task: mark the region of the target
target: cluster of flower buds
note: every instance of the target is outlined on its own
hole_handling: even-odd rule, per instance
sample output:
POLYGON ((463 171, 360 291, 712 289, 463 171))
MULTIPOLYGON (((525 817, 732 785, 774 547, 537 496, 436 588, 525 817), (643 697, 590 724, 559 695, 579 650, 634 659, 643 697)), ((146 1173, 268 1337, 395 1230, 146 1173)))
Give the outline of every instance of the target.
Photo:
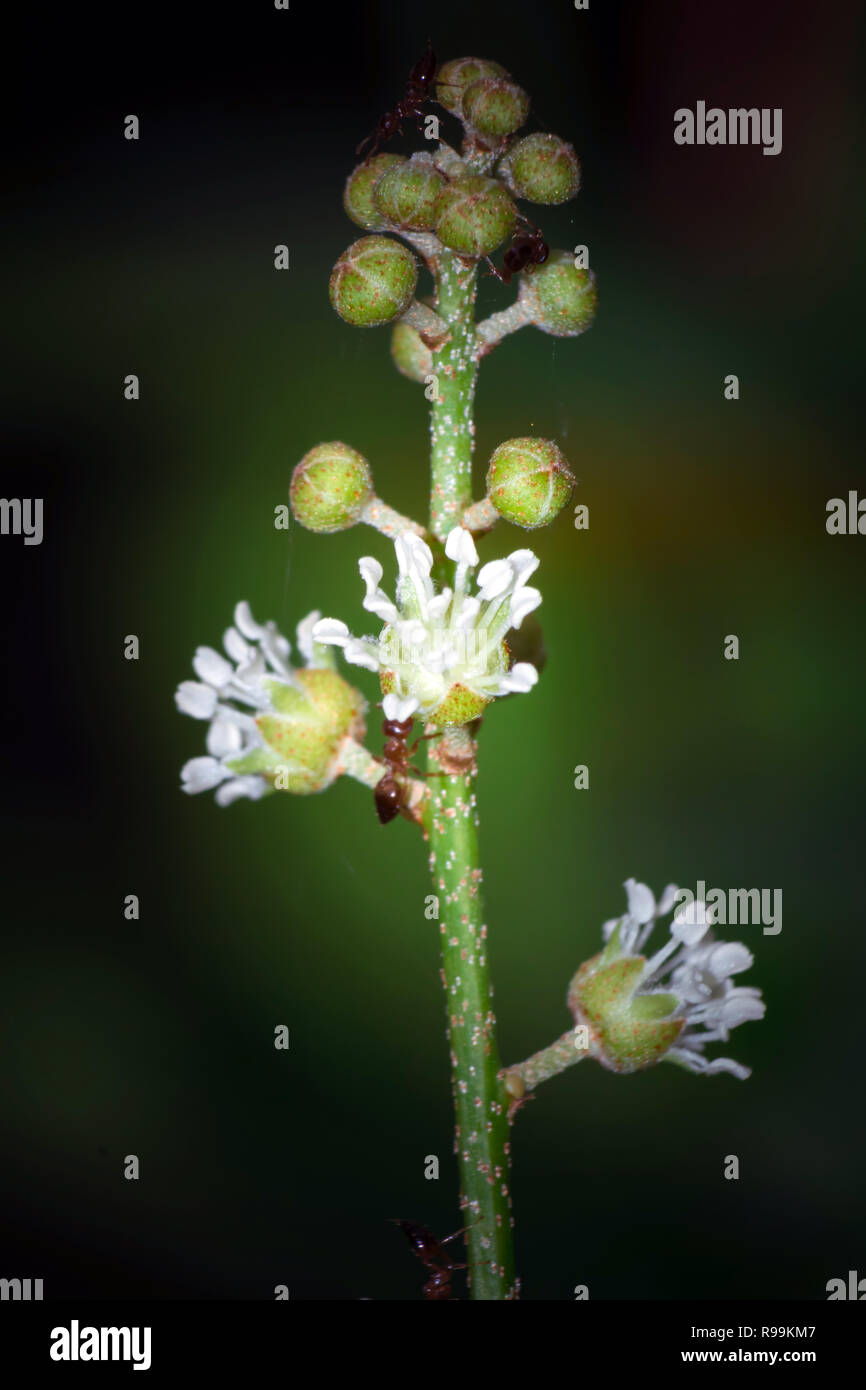
MULTIPOLYGON (((393 354, 399 369, 415 381, 428 377, 432 311, 427 326, 411 321, 417 276, 416 250, 433 266, 442 247, 468 260, 486 259, 532 224, 519 212, 515 200, 557 206, 575 197, 582 183, 579 158, 571 145, 552 133, 517 136, 528 116, 530 99, 499 64, 476 58, 461 58, 444 63, 436 76, 435 96, 440 105, 462 122, 464 135, 461 154, 446 144, 407 157, 391 152, 373 153, 350 174, 344 190, 344 207, 350 219, 369 233, 343 252, 331 276, 331 303, 348 323, 362 328, 397 323, 393 354), (393 239, 395 235, 410 243, 411 251, 393 239)), ((592 323, 597 301, 594 274, 566 251, 544 251, 544 255, 518 264, 520 321, 512 326, 531 324, 554 336, 578 336, 592 323)))

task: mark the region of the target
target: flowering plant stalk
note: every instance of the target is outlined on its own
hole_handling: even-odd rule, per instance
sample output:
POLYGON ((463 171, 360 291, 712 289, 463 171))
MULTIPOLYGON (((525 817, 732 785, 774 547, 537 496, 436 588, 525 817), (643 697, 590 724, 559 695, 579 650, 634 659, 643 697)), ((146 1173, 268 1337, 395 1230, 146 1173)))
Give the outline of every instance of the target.
MULTIPOLYGON (((641 953, 656 922, 674 907, 676 888, 666 888, 658 905, 647 886, 627 880, 628 913, 605 926, 603 950, 579 968, 567 995, 575 1027, 524 1063, 502 1068, 497 1045, 483 904, 475 787, 480 721, 493 701, 531 692, 540 675, 522 622, 542 601, 530 580, 540 562, 526 546, 481 564, 476 542, 503 520, 527 531, 551 523, 568 501, 575 481, 556 442, 532 437, 506 440, 489 459, 484 498, 472 499, 474 396, 479 364, 505 336, 529 325, 560 338, 577 337, 589 327, 597 308, 594 274, 566 251, 551 251, 517 203, 558 204, 573 198, 580 187, 580 164, 573 148, 554 134, 519 136, 530 100, 497 63, 468 57, 443 64, 436 77, 436 99, 464 127, 460 151, 443 141, 410 157, 375 151, 347 179, 343 207, 365 233, 337 260, 330 281, 331 305, 353 327, 392 326, 391 353, 397 370, 426 389, 431 431, 429 517, 426 525, 401 515, 376 495, 368 460, 342 441, 316 445, 294 469, 289 496, 298 523, 322 535, 367 523, 394 541, 395 578, 373 556, 359 558, 364 608, 376 623, 375 633, 354 635, 340 617, 309 613, 297 629, 302 665, 292 665, 290 642, 241 603, 224 638, 225 654, 199 647, 193 663, 197 681, 183 681, 175 697, 182 712, 208 722, 207 753, 185 764, 182 784, 189 793, 213 788, 220 805, 281 791, 315 794, 346 774, 372 789, 382 823, 402 814, 426 838, 440 933, 469 1287, 474 1300, 517 1299, 509 1175, 511 1125, 526 1097, 543 1081, 588 1056, 615 1072, 631 1072, 667 1059, 694 1071, 748 1074, 737 1062, 705 1059, 703 1047, 764 1010, 757 990, 732 986, 730 978, 752 964, 746 947, 712 940, 709 918, 700 904, 674 915, 668 942, 648 959, 641 953), (381 757, 365 747, 367 701, 336 667, 338 650, 348 666, 374 671, 380 682, 386 741, 381 757), (520 277, 515 302, 479 323, 474 313, 479 267, 486 261, 503 281, 520 277), (408 738, 419 720, 427 740, 427 775, 413 772, 408 738), (420 259, 434 280, 432 297, 415 298, 420 259), (505 245, 501 272, 489 259, 505 245)), ((425 1288, 428 1297, 449 1296, 451 1282, 439 1273, 425 1288)))

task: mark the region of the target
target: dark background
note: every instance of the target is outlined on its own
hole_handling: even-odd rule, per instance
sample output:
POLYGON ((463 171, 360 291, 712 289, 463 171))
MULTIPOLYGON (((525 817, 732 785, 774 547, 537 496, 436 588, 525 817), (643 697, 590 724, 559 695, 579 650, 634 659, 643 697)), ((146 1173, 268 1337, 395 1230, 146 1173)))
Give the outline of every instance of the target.
MULTIPOLYGON (((3 537, 4 916, 0 1114, 4 1210, 0 1276, 44 1277, 46 1296, 270 1299, 278 1282, 302 1299, 417 1299, 423 1275, 387 1217, 414 1217, 444 1234, 459 1225, 436 927, 425 920, 426 850, 407 823, 380 829, 369 796, 355 785, 225 809, 178 792, 180 764, 202 750, 203 727, 175 714, 172 697, 199 643, 217 644, 239 597, 289 632, 312 606, 355 623, 361 617, 357 556, 390 548, 366 530, 325 538, 271 526, 297 459, 320 439, 345 439, 371 458, 379 492, 396 507, 424 515, 427 432, 422 392, 392 371, 386 331, 353 331, 330 311, 326 283, 334 259, 358 234, 340 208, 355 146, 394 101, 429 32, 441 59, 473 53, 501 61, 534 98, 532 129, 551 129, 576 143, 585 176, 576 202, 535 211, 552 245, 588 244, 601 291, 598 324, 578 342, 523 331, 484 362, 478 399, 478 476, 500 440, 529 432, 561 440, 591 514, 588 534, 561 520, 535 537, 549 664, 535 693, 494 708, 484 726, 479 797, 501 1052, 514 1062, 566 1029, 566 984, 623 902, 622 880, 784 889, 782 935, 743 927, 769 1011, 720 1050, 754 1067, 751 1080, 691 1077, 670 1066, 628 1079, 583 1066, 549 1084, 518 1118, 512 1183, 525 1298, 564 1300, 583 1282, 594 1299, 823 1298, 827 1279, 866 1268, 863 1190, 863 538, 826 535, 826 500, 866 486, 854 415, 862 358, 862 148, 857 130, 855 5, 766 3, 538 4, 262 4, 43 8, 7 51, 7 362, 0 385, 9 441, 2 495, 45 497, 44 544, 3 537), (672 112, 698 102, 784 108, 784 150, 676 147, 672 112), (123 920, 124 894, 141 895, 141 921, 123 920), (126 373, 141 375, 142 400, 123 401, 126 373), (273 246, 290 245, 291 271, 273 271, 273 246), (721 659, 725 634, 740 635, 740 662, 721 659), (573 791, 574 764, 590 764, 590 791, 573 791), (723 377, 738 373, 742 399, 724 402, 723 377), (423 1180, 425 1154, 441 1157, 441 1181, 423 1180), (141 637, 141 660, 123 661, 125 634, 141 637), (292 1030, 288 1054, 271 1046, 276 1023, 292 1030), (121 138, 128 112, 141 118, 139 143, 121 138), (725 1155, 740 1156, 740 1181, 723 1180, 725 1155), (139 1182, 121 1176, 127 1153, 141 1161, 139 1182)), ((484 559, 526 542, 506 527, 485 542, 484 559)), ((481 310, 503 307, 510 292, 486 280, 481 310)))

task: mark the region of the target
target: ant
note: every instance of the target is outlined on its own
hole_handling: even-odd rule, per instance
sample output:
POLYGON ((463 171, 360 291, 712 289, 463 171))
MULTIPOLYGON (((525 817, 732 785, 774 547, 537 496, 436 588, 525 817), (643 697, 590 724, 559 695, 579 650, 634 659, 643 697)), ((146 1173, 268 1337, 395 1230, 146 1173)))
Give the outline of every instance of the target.
POLYGON ((489 257, 486 258, 491 268, 490 273, 505 284, 509 284, 512 276, 532 266, 544 264, 549 257, 549 248, 540 230, 527 224, 531 230, 515 233, 511 244, 506 250, 503 256, 503 268, 501 272, 489 257))
POLYGON ((357 147, 356 154, 360 154, 365 145, 373 140, 373 147, 368 158, 372 158, 377 152, 381 144, 390 140, 398 130, 402 135, 402 120, 412 118, 421 129, 424 102, 428 100, 438 65, 431 41, 428 37, 426 51, 410 71, 403 95, 392 110, 381 116, 373 133, 364 139, 357 147))
MULTIPOLYGON (((388 717, 387 709, 383 724, 383 733, 386 739, 382 758, 387 770, 374 788, 374 799, 377 813, 381 824, 388 824, 406 807, 406 788, 399 779, 405 778, 411 770, 409 760, 423 738, 437 737, 437 735, 421 735, 409 748, 408 740, 415 718, 411 715, 403 720, 388 717)), ((426 777, 440 774, 419 773, 418 775, 426 777)))
POLYGON ((397 1219, 394 1223, 400 1227, 410 1244, 414 1252, 431 1273, 423 1288, 424 1298, 431 1300, 443 1300, 458 1301, 452 1297, 451 1280, 455 1272, 469 1268, 465 1263, 458 1264, 451 1260, 450 1256, 442 1247, 470 1228, 465 1227, 440 1241, 431 1230, 418 1223, 397 1219))

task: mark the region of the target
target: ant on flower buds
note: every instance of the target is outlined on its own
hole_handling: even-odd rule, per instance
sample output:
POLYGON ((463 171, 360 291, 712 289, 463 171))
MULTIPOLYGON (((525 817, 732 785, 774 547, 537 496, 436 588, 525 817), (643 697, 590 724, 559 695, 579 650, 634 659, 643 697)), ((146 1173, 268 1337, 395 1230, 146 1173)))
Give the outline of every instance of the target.
POLYGON ((403 95, 392 110, 381 116, 373 133, 364 139, 357 147, 356 154, 360 154, 365 145, 373 140, 373 145, 368 158, 372 158, 378 151, 380 145, 390 140, 399 131, 402 135, 402 120, 414 119, 420 130, 423 116, 423 104, 428 100, 438 65, 435 53, 432 47, 432 41, 428 38, 425 52, 410 72, 403 95))
POLYGON ((549 257, 549 248, 540 230, 528 224, 531 230, 518 232, 513 238, 512 242, 503 255, 503 268, 501 272, 489 257, 486 258, 491 268, 490 272, 503 283, 509 284, 512 276, 532 266, 544 264, 549 257))
POLYGON ((394 1223, 400 1227, 410 1244, 414 1252, 432 1274, 422 1288, 425 1299, 458 1301, 452 1298, 451 1281, 454 1273, 469 1267, 466 1263, 458 1264, 452 1261, 449 1254, 441 1248, 470 1228, 465 1227, 440 1241, 431 1230, 418 1223, 397 1219, 394 1223))

